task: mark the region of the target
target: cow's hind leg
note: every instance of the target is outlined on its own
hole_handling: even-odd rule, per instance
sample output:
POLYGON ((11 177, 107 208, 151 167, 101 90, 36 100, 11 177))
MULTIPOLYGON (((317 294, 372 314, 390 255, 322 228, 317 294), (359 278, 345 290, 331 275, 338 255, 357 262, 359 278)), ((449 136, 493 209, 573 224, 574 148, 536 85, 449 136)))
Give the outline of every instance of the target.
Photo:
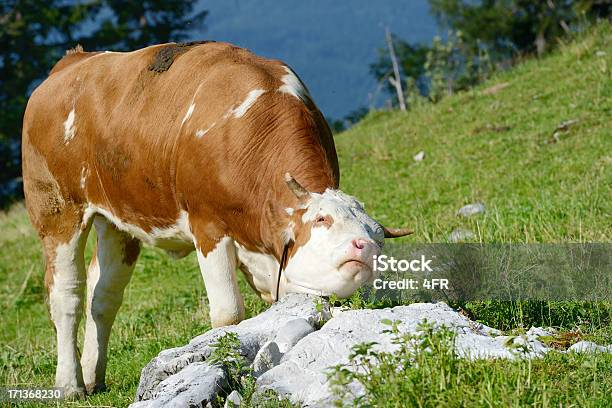
POLYGON ((54 234, 47 233, 43 238, 46 266, 46 272, 45 281, 48 293, 49 311, 56 330, 57 348, 56 386, 63 388, 67 398, 84 396, 84 385, 81 367, 78 359, 77 342, 77 331, 82 311, 85 283, 84 250, 90 224, 82 221, 81 214, 77 211, 66 211, 61 214, 62 226, 57 228, 54 234))
POLYGON ((140 242, 128 234, 118 230, 104 218, 99 215, 93 220, 97 235, 97 248, 88 270, 87 279, 86 327, 84 345, 81 361, 85 386, 89 393, 105 389, 105 375, 107 359, 107 347, 112 326, 119 308, 122 302, 124 290, 130 280, 140 249, 140 242))

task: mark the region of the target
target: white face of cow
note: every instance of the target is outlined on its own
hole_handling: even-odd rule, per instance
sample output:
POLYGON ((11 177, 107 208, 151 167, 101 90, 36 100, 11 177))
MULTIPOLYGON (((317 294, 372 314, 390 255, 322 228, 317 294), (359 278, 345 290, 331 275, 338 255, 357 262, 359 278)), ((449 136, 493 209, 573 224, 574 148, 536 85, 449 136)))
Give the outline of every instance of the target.
POLYGON ((383 227, 367 215, 361 203, 354 198, 338 190, 327 189, 323 194, 309 193, 300 208, 295 210, 288 209, 294 220, 289 223, 288 235, 293 237, 295 247, 283 273, 280 295, 290 292, 310 293, 324 295, 335 294, 340 297, 348 297, 365 282, 371 281, 375 278, 373 270, 373 256, 379 255, 383 246, 384 234, 383 227))

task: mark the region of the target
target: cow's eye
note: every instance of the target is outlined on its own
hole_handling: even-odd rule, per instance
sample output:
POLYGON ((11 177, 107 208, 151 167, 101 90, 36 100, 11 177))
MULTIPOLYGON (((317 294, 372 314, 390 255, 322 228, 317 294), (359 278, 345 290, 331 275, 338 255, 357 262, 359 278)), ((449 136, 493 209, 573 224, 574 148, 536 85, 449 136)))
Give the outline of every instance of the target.
POLYGON ((326 217, 322 216, 320 216, 316 219, 316 223, 322 223, 326 222, 326 217))

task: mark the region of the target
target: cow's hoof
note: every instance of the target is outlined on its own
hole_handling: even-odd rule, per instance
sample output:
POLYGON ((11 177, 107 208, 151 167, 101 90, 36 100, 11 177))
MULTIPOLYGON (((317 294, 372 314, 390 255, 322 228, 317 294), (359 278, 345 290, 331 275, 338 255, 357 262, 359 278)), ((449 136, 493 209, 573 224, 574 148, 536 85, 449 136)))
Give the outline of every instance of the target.
POLYGON ((215 328, 233 325, 237 324, 243 320, 245 316, 244 308, 241 307, 229 312, 224 311, 222 312, 210 313, 212 327, 215 328))
POLYGON ((95 384, 91 383, 93 384, 88 384, 85 386, 87 394, 89 395, 97 393, 106 391, 106 384, 104 383, 99 383, 95 384))
POLYGON ((85 389, 84 387, 64 387, 64 398, 67 400, 74 400, 81 399, 85 398, 86 394, 85 389))

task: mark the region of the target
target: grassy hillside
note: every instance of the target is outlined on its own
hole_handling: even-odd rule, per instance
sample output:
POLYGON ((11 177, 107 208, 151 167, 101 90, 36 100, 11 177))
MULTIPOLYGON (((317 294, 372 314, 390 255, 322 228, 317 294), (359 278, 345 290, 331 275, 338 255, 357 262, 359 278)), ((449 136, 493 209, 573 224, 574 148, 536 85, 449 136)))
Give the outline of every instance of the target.
MULTIPOLYGON (((612 82, 610 76, 612 31, 607 24, 541 61, 529 61, 470 92, 458 94, 435 105, 422 105, 407 113, 375 112, 353 129, 336 137, 341 164, 343 189, 363 200, 374 217, 389 225, 408 225, 416 228, 416 235, 404 239, 419 242, 444 242, 455 227, 471 228, 483 242, 535 242, 610 241, 612 230, 610 191, 612 183, 612 137, 610 129, 612 82), (487 213, 466 222, 454 214, 464 204, 481 200, 487 205, 487 213), (576 122, 552 137, 560 123, 571 120, 576 122), (423 149, 426 159, 416 163, 411 157, 423 149), (493 94, 491 86, 508 84, 493 94)), ((107 382, 110 391, 87 398, 86 406, 127 406, 134 396, 141 368, 162 349, 183 344, 194 336, 210 328, 204 291, 194 254, 176 262, 157 249, 144 248, 111 337, 107 382)), ((49 386, 53 383, 55 360, 54 333, 44 305, 41 248, 21 204, 0 216, 0 343, 0 385, 49 386)), ((473 395, 474 405, 522 405, 541 395, 530 390, 530 381, 548 392, 548 401, 583 405, 593 396, 603 407, 612 387, 612 362, 609 356, 566 357, 559 354, 528 366, 524 363, 503 363, 472 368, 461 365, 462 378, 471 373, 471 381, 462 380, 451 387, 454 394, 444 394, 440 388, 432 388, 431 401, 453 401, 452 395, 473 395)), ((256 314, 265 307, 241 279, 249 314, 256 314)), ((603 327, 592 327, 584 334, 601 342, 612 343, 609 322, 603 327)), ((86 256, 91 257, 91 237, 86 256)))
POLYGON ((610 49, 611 27, 602 25, 595 34, 561 47, 561 51, 542 60, 528 61, 473 90, 450 97, 435 105, 418 106, 409 112, 375 112, 351 130, 338 136, 336 140, 340 158, 341 188, 365 201, 367 209, 379 220, 390 225, 408 224, 416 229, 416 235, 407 239, 422 242, 444 242, 453 229, 460 226, 472 229, 483 242, 609 242, 612 236, 612 129, 610 123, 612 116, 612 53, 610 49), (487 207, 486 215, 471 222, 463 222, 455 214, 462 205, 481 200, 487 207), (562 123, 577 120, 554 138, 553 134, 562 123), (412 157, 420 151, 426 152, 423 162, 415 162, 412 157), (490 94, 493 86, 504 88, 490 94))

